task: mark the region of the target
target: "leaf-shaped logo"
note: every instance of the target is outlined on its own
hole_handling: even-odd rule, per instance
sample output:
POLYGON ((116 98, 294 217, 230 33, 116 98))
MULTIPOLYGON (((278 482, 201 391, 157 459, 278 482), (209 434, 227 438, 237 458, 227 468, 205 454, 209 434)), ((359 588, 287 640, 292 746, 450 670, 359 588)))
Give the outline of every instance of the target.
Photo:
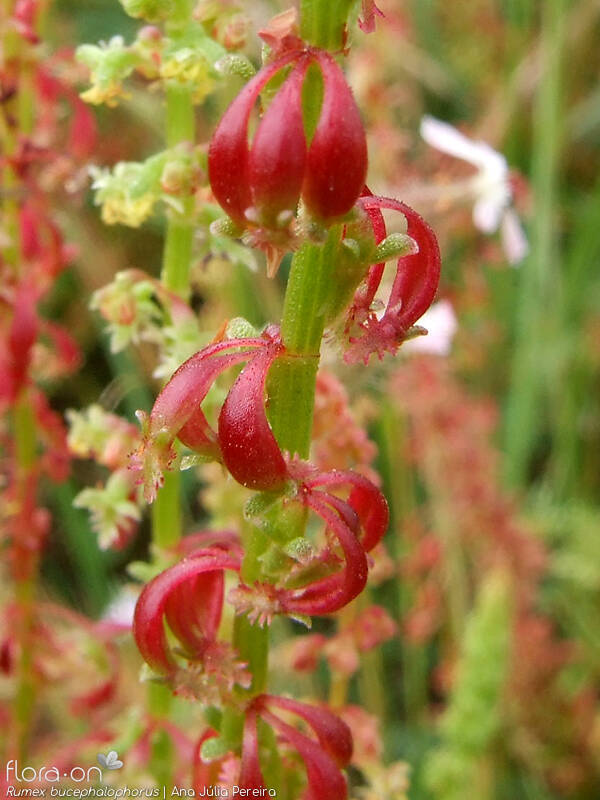
POLYGON ((123 762, 119 760, 117 752, 115 750, 111 750, 107 755, 100 753, 97 754, 97 760, 101 767, 111 770, 119 769, 123 766, 123 762))

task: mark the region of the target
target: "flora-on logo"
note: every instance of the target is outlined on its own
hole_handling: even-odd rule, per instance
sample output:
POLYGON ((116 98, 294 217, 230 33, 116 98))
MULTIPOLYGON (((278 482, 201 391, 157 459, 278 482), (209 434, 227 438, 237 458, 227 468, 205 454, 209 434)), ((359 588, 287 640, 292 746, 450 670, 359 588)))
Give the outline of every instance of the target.
MULTIPOLYGON (((77 783, 98 781, 102 782, 102 770, 97 766, 91 766, 86 769, 80 766, 74 766, 68 771, 62 771, 56 766, 49 766, 44 765, 37 768, 30 766, 21 767, 16 759, 12 759, 7 762, 5 770, 5 782, 10 786, 13 782, 22 783, 40 782, 57 783, 64 777, 77 783)), ((16 796, 13 792, 9 792, 9 796, 16 796)), ((31 790, 22 790, 28 792, 31 790)))
POLYGON ((119 769, 123 766, 123 762, 119 760, 117 752, 115 750, 111 750, 107 755, 100 753, 97 754, 97 760, 101 767, 111 770, 115 770, 119 769))

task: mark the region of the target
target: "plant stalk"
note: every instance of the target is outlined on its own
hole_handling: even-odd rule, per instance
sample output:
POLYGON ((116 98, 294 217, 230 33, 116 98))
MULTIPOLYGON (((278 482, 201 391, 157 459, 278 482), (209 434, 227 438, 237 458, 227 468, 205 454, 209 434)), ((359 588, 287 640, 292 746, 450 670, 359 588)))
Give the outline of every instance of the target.
MULTIPOLYGON (((172 211, 167 220, 161 277, 164 286, 186 300, 189 294, 189 275, 192 256, 193 236, 193 196, 182 199, 182 213, 175 216, 172 211)), ((152 538, 154 546, 159 550, 173 548, 182 537, 181 491, 181 472, 166 472, 164 484, 158 494, 152 509, 152 538)), ((166 89, 166 103, 165 137, 167 146, 171 148, 186 142, 194 143, 195 135, 195 117, 191 89, 174 86, 166 89)), ((151 753, 151 770, 158 784, 164 786, 172 785, 173 774, 173 744, 167 732, 158 730, 153 739, 151 753)), ((170 691, 165 685, 151 685, 148 694, 148 706, 151 713, 157 719, 168 718, 172 700, 170 691)))
MULTIPOLYGON (((286 349, 286 356, 278 360, 271 369, 268 382, 268 411, 271 427, 281 449, 306 460, 309 455, 312 429, 316 378, 334 265, 342 234, 342 225, 331 227, 324 245, 305 243, 294 255, 285 295, 281 328, 282 341, 286 349)), ((332 49, 341 49, 346 20, 351 4, 350 0, 301 0, 301 35, 311 44, 332 49)), ((241 659, 250 665, 253 677, 250 693, 255 694, 265 691, 267 684, 269 641, 268 629, 250 624, 245 617, 237 617, 234 624, 234 643, 241 659)), ((268 545, 262 531, 254 529, 242 570, 243 579, 259 579, 258 570, 260 550, 268 545)), ((317 94, 305 99, 307 117, 318 114, 319 98, 317 94)), ((298 535, 302 535, 306 514, 300 514, 291 524, 298 529, 298 535)), ((225 712, 224 727, 235 727, 236 722, 231 713, 225 712)))

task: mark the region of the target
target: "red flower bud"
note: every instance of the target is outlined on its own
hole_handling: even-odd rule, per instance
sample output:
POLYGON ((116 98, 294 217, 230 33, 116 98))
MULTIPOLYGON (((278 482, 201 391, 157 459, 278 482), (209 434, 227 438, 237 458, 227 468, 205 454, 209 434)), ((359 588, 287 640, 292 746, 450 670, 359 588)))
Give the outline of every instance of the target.
POLYGON ((386 531, 389 521, 389 511, 386 499, 379 489, 369 480, 360 474, 350 471, 335 470, 325 473, 321 473, 305 481, 305 485, 309 490, 324 486, 333 488, 347 486, 351 487, 348 503, 357 515, 365 535, 362 544, 366 552, 370 552, 379 542, 386 531))
POLYGON ((351 733, 346 723, 326 708, 313 706, 285 697, 270 695, 263 698, 265 702, 293 713, 305 720, 314 731, 322 748, 333 758, 339 766, 344 766, 349 763, 352 756, 353 746, 351 733))
POLYGON ((170 466, 174 458, 173 442, 176 436, 190 448, 210 458, 221 460, 221 453, 216 433, 212 430, 201 408, 201 404, 215 379, 228 368, 251 358, 253 351, 261 350, 274 342, 268 332, 263 338, 251 338, 228 340, 209 345, 186 361, 174 374, 157 397, 149 418, 139 411, 144 427, 144 441, 131 457, 130 468, 142 473, 140 482, 144 483, 146 500, 152 503, 157 489, 163 482, 162 471, 170 466))
POLYGON ((244 88, 225 113, 211 141, 208 160, 210 181, 215 197, 232 219, 241 227, 258 226, 272 231, 285 228, 289 220, 280 216, 284 212, 294 212, 301 194, 310 213, 325 223, 349 212, 363 189, 367 166, 366 138, 356 103, 339 66, 328 53, 313 48, 287 52, 275 62, 262 69, 244 88), (323 81, 323 100, 316 129, 307 153, 302 111, 302 88, 308 65, 317 62, 323 81), (248 129, 251 112, 262 90, 273 76, 291 62, 295 63, 291 73, 277 92, 259 124, 250 151, 248 145, 248 129))
POLYGON ((307 494, 305 502, 326 524, 339 543, 344 555, 344 567, 332 575, 317 580, 302 589, 284 591, 281 597, 282 608, 287 613, 293 614, 314 615, 332 613, 343 607, 358 595, 364 589, 369 571, 365 552, 358 538, 358 523, 352 516, 353 512, 350 506, 332 495, 316 492, 307 494))
POLYGON ((325 221, 344 215, 350 211, 364 187, 367 169, 367 149, 365 133, 357 106, 341 70, 335 61, 327 52, 315 51, 323 77, 324 91, 319 121, 308 152, 306 171, 302 194, 306 206, 315 217, 325 221))
POLYGON ((329 797, 333 797, 337 800, 347 800, 347 786, 346 781, 339 767, 347 764, 352 754, 352 737, 348 726, 327 709, 314 707, 286 698, 264 695, 256 697, 252 705, 257 711, 260 717, 266 722, 290 745, 298 752, 305 764, 308 782, 305 798, 312 800, 325 800, 329 797), (282 720, 270 711, 269 706, 274 706, 295 714, 305 721, 317 737, 317 741, 282 720))
POLYGON ((279 228, 277 216, 285 211, 290 211, 293 217, 301 191, 305 168, 307 151, 302 116, 301 93, 308 62, 305 58, 293 70, 275 96, 264 115, 255 134, 249 158, 249 176, 253 205, 257 213, 257 219, 267 227, 279 228))
MULTIPOLYGON (((305 614, 309 615, 331 613, 340 609, 360 593, 366 584, 368 570, 366 553, 380 541, 388 525, 389 515, 387 504, 383 495, 368 479, 349 471, 333 471, 329 473, 316 474, 304 480, 299 489, 299 498, 322 519, 338 541, 343 552, 345 564, 343 568, 298 590, 289 590, 279 595, 282 608, 288 613, 305 614), (350 494, 347 502, 328 492, 317 490, 321 486, 335 488, 350 487, 350 494)), ((293 463, 290 468, 293 475, 299 467, 293 463)))
POLYGON ((248 82, 226 111, 217 128, 210 143, 208 155, 208 168, 210 184, 217 200, 230 217, 241 226, 245 227, 247 223, 245 212, 253 203, 248 171, 249 150, 248 145, 248 128, 250 115, 260 93, 269 80, 281 69, 295 58, 297 54, 291 53, 264 68, 248 82))
POLYGON ((352 754, 352 736, 348 725, 327 709, 311 706, 288 698, 266 695, 260 695, 252 700, 245 713, 241 768, 239 782, 240 789, 250 790, 255 789, 264 790, 264 781, 259 758, 259 743, 257 721, 259 717, 277 732, 282 740, 298 752, 305 764, 308 782, 304 800, 324 800, 328 797, 344 800, 347 796, 346 781, 339 768, 348 764, 352 754), (285 722, 272 712, 271 707, 279 708, 304 720, 315 736, 316 740, 285 722))
POLYGON ((327 614, 337 611, 357 596, 365 587, 368 571, 366 553, 380 541, 387 527, 389 515, 385 498, 373 484, 362 476, 352 472, 317 473, 305 463, 293 461, 288 466, 288 477, 298 483, 297 499, 314 512, 324 521, 327 531, 337 540, 343 555, 343 566, 339 569, 340 557, 331 546, 326 547, 311 563, 329 567, 334 571, 298 589, 299 574, 292 575, 294 588, 257 583, 252 587, 242 585, 229 595, 229 600, 236 605, 237 613, 248 613, 249 619, 262 625, 269 622, 276 613, 300 616, 327 614), (333 494, 318 490, 320 486, 351 489, 346 502, 333 494))

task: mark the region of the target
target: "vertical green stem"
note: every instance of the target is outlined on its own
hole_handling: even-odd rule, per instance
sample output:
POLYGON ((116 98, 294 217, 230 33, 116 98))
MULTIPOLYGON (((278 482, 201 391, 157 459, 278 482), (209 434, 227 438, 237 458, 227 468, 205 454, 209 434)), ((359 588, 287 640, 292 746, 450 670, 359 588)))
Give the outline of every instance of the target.
POLYGON ((327 240, 323 246, 306 244, 295 254, 286 291, 281 329, 282 339, 289 357, 278 362, 273 369, 270 384, 270 421, 275 435, 282 449, 304 458, 308 457, 311 437, 316 376, 333 269, 341 237, 341 226, 334 226, 329 232, 327 240))
POLYGON ((152 520, 153 542, 159 549, 169 549, 176 545, 181 536, 182 520, 180 496, 181 478, 179 471, 165 473, 164 485, 159 492, 156 500, 152 507, 152 520))
MULTIPOLYGON (((193 226, 191 218, 193 209, 193 197, 183 199, 183 213, 168 218, 165 239, 161 279, 166 288, 178 294, 185 299, 189 292, 189 274, 192 256, 193 226)), ((153 509, 153 542, 160 547, 168 547, 176 544, 181 536, 180 484, 180 473, 174 472, 166 474, 164 486, 158 494, 153 509)), ((168 147, 173 147, 183 142, 193 142, 195 135, 195 119, 191 90, 176 86, 167 88, 166 99, 166 139, 168 147)))
MULTIPOLYGON (((35 684, 33 672, 32 636, 35 608, 35 589, 38 566, 38 553, 30 553, 27 564, 19 564, 22 571, 18 577, 15 591, 18 611, 17 634, 19 645, 19 653, 17 665, 17 687, 15 697, 15 710, 16 724, 15 739, 19 758, 25 760, 27 755, 32 716, 35 705, 35 684)), ((18 502, 21 507, 27 502, 28 485, 36 459, 36 435, 35 420, 27 392, 23 391, 17 400, 13 414, 15 445, 16 477, 18 502)))
POLYGON ((353 0, 301 0, 300 4, 301 18, 301 35, 304 40, 316 46, 331 50, 340 50, 344 44, 344 36, 347 18, 353 4, 353 0))
POLYGON ((535 110, 533 179, 536 211, 532 231, 532 251, 521 270, 516 325, 515 348, 505 422, 506 477, 511 486, 523 485, 544 417, 540 410, 541 403, 548 399, 546 386, 555 382, 554 376, 548 374, 547 369, 552 363, 551 348, 558 343, 556 329, 559 318, 560 278, 557 261, 556 219, 559 163, 562 133, 561 95, 561 71, 564 31, 565 0, 550 0, 544 5, 542 36, 544 71, 535 110))
MULTIPOLYGON (((295 254, 286 291, 281 330, 288 357, 278 361, 271 371, 269 382, 269 418, 281 449, 308 458, 311 438, 316 375, 334 262, 341 235, 341 226, 331 228, 325 246, 306 244, 295 254)), ((237 617, 235 623, 234 641, 241 658, 252 666, 253 681, 252 691, 258 693, 266 688, 268 663, 268 631, 251 624, 243 617, 237 617)), ((258 555, 266 544, 262 532, 258 530, 252 536, 243 568, 245 580, 255 580, 261 578, 256 572, 258 555)), ((298 520, 298 526, 302 525, 304 519, 302 515, 298 520)))
MULTIPOLYGON (((176 215, 172 212, 167 221, 161 279, 166 288, 187 299, 189 292, 189 274, 192 256, 193 234, 193 197, 185 197, 183 201, 182 213, 176 215)), ((152 529, 153 543, 158 549, 170 548, 177 544, 182 534, 181 495, 181 474, 177 472, 166 473, 164 484, 157 497, 152 509, 152 529)), ((193 142, 195 138, 195 117, 191 89, 174 86, 167 88, 165 132, 167 147, 174 147, 184 142, 193 142)), ((166 731, 158 731, 152 741, 151 767, 158 785, 167 786, 172 784, 173 743, 166 731)), ((166 686, 154 685, 149 688, 148 705, 151 712, 157 718, 167 717, 171 706, 171 692, 166 686)))
MULTIPOLYGON (((269 378, 269 415, 271 426, 281 448, 306 459, 309 454, 312 427, 316 376, 334 263, 341 236, 341 225, 331 229, 324 245, 305 244, 298 250, 293 259, 285 296, 281 332, 288 357, 277 362, 272 369, 269 378)), ((344 26, 351 4, 350 0, 301 0, 301 33, 306 40, 315 45, 336 49, 342 46, 344 26)), ((254 665, 252 691, 261 691, 266 685, 269 640, 266 632, 242 619, 235 622, 235 641, 241 657, 254 665)), ((243 573, 256 568, 257 552, 261 546, 261 532, 257 531, 249 545, 250 552, 243 567, 243 573)), ((317 104, 318 97, 307 98, 307 111, 310 116, 311 106, 317 104)))
MULTIPOLYGON (((284 301, 281 334, 288 356, 277 361, 269 374, 269 420, 281 449, 306 459, 309 455, 313 418, 315 383, 333 270, 342 232, 342 226, 333 226, 324 245, 305 244, 294 255, 284 301)), ((301 32, 303 37, 312 44, 333 49, 341 49, 346 19, 352 0, 301 0, 301 32)), ((265 690, 267 681, 269 640, 268 631, 249 624, 245 618, 237 618, 234 625, 234 642, 241 658, 251 665, 253 677, 251 690, 254 694, 265 690)), ((242 576, 256 579, 257 553, 263 545, 263 533, 257 529, 248 545, 249 551, 242 568, 242 576)), ((232 713, 225 713, 223 732, 226 736, 229 728, 239 728, 239 722, 232 713)), ((310 118, 311 108, 321 102, 315 93, 306 99, 307 106, 305 110, 310 118)), ((303 526, 304 519, 302 515, 293 525, 303 526)))

